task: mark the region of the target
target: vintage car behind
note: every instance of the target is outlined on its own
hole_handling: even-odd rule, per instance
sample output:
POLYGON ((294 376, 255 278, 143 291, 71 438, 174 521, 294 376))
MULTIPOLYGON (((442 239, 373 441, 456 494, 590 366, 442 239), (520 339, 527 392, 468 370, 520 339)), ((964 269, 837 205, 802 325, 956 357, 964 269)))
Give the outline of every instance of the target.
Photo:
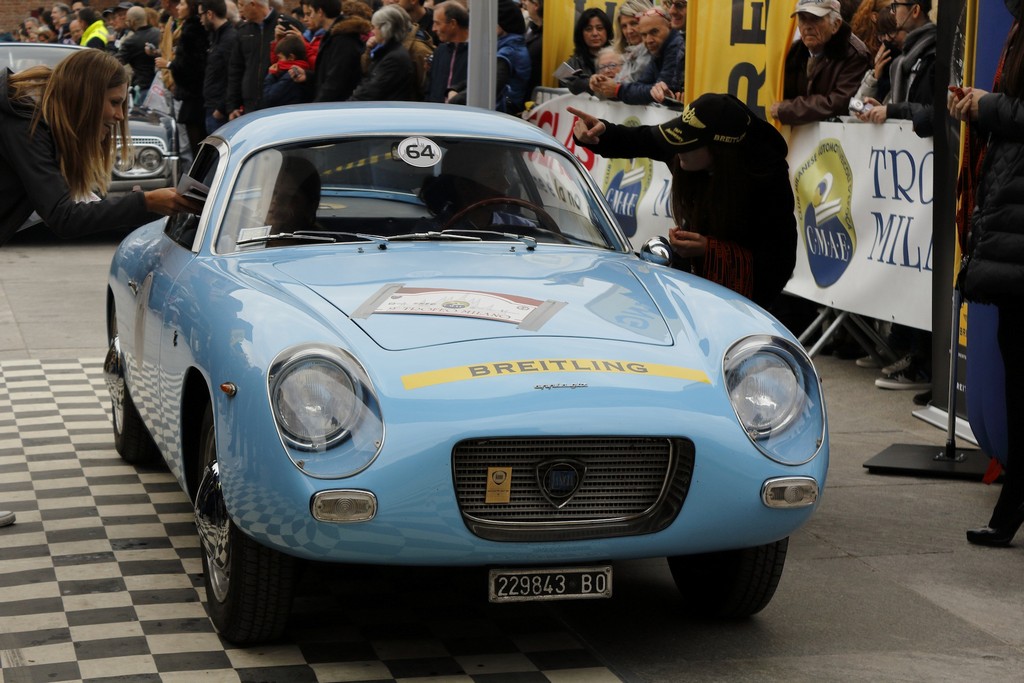
MULTIPOLYGON (((172 117, 163 113, 140 107, 133 107, 129 114, 129 131, 133 148, 134 162, 131 168, 115 168, 110 189, 113 194, 131 191, 136 185, 145 190, 174 186, 178 180, 180 159, 178 125, 172 117)), ((0 44, 0 68, 6 67, 16 72, 38 65, 53 66, 76 50, 89 48, 75 45, 9 42, 0 44)))
POLYGON ((285 628, 297 569, 302 560, 391 565, 488 567, 488 585, 470 586, 497 601, 609 597, 615 560, 666 556, 687 608, 706 615, 747 616, 769 604, 781 576, 789 536, 809 519, 824 488, 828 459, 826 418, 818 378, 802 347, 782 325, 746 299, 707 281, 661 265, 655 249, 634 255, 584 168, 559 142, 524 121, 468 107, 334 104, 268 110, 243 117, 208 137, 186 179, 204 210, 145 226, 127 236, 116 252, 109 275, 107 380, 112 394, 116 448, 127 461, 141 462, 162 456, 194 503, 202 547, 209 614, 219 632, 236 643, 276 638, 285 628))

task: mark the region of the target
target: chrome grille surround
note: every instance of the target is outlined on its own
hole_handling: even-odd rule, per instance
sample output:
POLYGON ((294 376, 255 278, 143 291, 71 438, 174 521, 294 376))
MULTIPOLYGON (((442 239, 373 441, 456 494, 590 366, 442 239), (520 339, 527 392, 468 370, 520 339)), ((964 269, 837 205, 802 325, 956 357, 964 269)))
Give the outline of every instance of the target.
POLYGON ((692 475, 695 454, 692 442, 677 437, 557 437, 476 439, 459 442, 453 449, 453 478, 460 510, 467 527, 478 537, 498 541, 558 541, 604 538, 652 533, 665 528, 675 519, 687 495, 692 475), (565 460, 581 462, 587 466, 579 489, 563 507, 556 507, 541 492, 537 474, 538 464, 565 460), (485 503, 488 467, 512 467, 511 501, 505 505, 485 503))

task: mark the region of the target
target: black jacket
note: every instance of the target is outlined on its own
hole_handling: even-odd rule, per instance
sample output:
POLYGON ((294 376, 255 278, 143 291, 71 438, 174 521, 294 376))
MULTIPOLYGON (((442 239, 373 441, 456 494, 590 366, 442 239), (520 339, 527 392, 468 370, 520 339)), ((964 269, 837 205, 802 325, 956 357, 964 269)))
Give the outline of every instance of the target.
POLYGON ((89 203, 74 202, 61 172, 55 142, 46 124, 41 121, 34 133, 30 135, 33 110, 18 109, 8 100, 8 78, 11 72, 5 68, 0 73, 0 245, 6 243, 35 210, 53 232, 63 238, 74 238, 101 231, 134 227, 161 217, 146 210, 143 192, 134 192, 89 203))
POLYGON ((463 87, 467 79, 468 69, 468 42, 456 43, 446 42, 437 46, 433 54, 427 91, 425 99, 430 102, 445 102, 449 89, 459 90, 463 87))
POLYGON ((935 24, 930 22, 910 32, 905 41, 900 55, 894 58, 890 67, 890 92, 886 107, 887 119, 907 119, 912 121, 915 132, 921 137, 933 136, 934 126, 933 91, 934 93, 937 30, 935 24))
POLYGON ((370 69, 349 99, 355 101, 387 100, 400 101, 414 101, 418 98, 415 87, 413 62, 408 50, 402 43, 392 41, 378 47, 371 56, 370 69))
POLYGON ((245 22, 237 28, 237 35, 229 64, 226 104, 229 110, 223 113, 228 114, 241 106, 246 113, 258 110, 262 105, 263 84, 271 61, 271 45, 274 40, 274 30, 277 24, 278 14, 275 9, 271 11, 262 23, 245 22))
POLYGON ((210 48, 207 56, 203 87, 203 95, 205 108, 210 111, 217 110, 221 111, 225 116, 230 113, 226 103, 228 74, 230 59, 237 36, 235 26, 229 22, 225 22, 219 29, 210 33, 210 48))
MULTIPOLYGON (((795 202, 786 159, 788 148, 786 141, 774 127, 757 117, 752 117, 751 126, 739 149, 745 171, 736 181, 731 191, 740 200, 728 207, 733 239, 727 239, 708 234, 701 225, 691 223, 687 229, 705 234, 709 239, 708 251, 703 258, 676 262, 678 266, 738 291, 733 281, 738 278, 750 283, 750 291, 744 293, 761 306, 769 306, 781 292, 792 274, 796 262, 797 230, 794 209, 795 202), (743 264, 749 264, 750 273, 736 273, 743 264)), ((673 213, 678 223, 681 214, 679 188, 686 183, 707 184, 711 175, 705 171, 683 171, 676 161, 676 154, 663 145, 657 126, 629 126, 605 123, 607 128, 598 145, 584 145, 606 158, 625 158, 646 157, 668 163, 673 175, 673 213)))
POLYGON ((147 90, 152 84, 155 74, 155 57, 146 54, 144 46, 148 43, 159 47, 161 40, 161 31, 148 25, 137 30, 123 40, 116 56, 121 63, 131 67, 132 71, 131 85, 147 90))
POLYGON ((543 29, 542 25, 534 24, 531 20, 528 24, 527 32, 524 37, 531 64, 531 73, 526 92, 527 100, 532 100, 533 90, 542 84, 542 63, 543 29))
POLYGON ((990 93, 980 98, 977 125, 981 133, 989 137, 976 196, 976 205, 972 217, 969 250, 970 260, 963 278, 965 297, 971 301, 1001 305, 1020 305, 1024 300, 1024 101, 1001 93, 990 93))
POLYGON ((314 101, 321 102, 344 101, 351 97, 362 78, 361 58, 364 48, 362 35, 369 32, 372 27, 369 21, 359 16, 340 16, 334 23, 324 36, 317 54, 314 79, 314 101))
POLYGON ((173 95, 175 99, 181 102, 178 111, 177 121, 185 123, 201 123, 205 121, 203 91, 208 47, 208 36, 197 15, 187 19, 182 26, 175 48, 175 53, 169 66, 174 83, 173 95))

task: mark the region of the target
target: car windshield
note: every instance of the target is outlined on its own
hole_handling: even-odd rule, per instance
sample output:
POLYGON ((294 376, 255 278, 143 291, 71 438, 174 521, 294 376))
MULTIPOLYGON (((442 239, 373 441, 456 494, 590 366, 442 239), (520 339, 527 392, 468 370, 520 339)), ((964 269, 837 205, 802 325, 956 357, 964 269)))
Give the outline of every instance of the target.
POLYGON ((259 151, 244 162, 230 195, 216 243, 218 253, 255 249, 342 242, 374 242, 381 245, 394 241, 441 240, 481 241, 518 240, 533 248, 540 244, 567 244, 623 249, 595 194, 565 153, 523 144, 457 138, 384 136, 278 147, 259 151))

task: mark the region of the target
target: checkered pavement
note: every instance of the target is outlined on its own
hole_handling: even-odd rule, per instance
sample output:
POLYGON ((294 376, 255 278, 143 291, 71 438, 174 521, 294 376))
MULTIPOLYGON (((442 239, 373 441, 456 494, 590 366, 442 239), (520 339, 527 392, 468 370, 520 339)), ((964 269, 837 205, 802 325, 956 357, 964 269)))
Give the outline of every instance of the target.
POLYGON ((80 361, 5 361, 0 364, 0 508, 17 511, 17 524, 0 529, 0 683, 43 681, 396 681, 424 679, 489 683, 596 682, 620 680, 541 605, 491 605, 486 602, 485 573, 477 569, 415 569, 310 565, 303 574, 288 629, 282 642, 241 650, 218 638, 205 614, 201 557, 189 502, 168 470, 137 468, 123 462, 114 450, 100 359, 80 361))

